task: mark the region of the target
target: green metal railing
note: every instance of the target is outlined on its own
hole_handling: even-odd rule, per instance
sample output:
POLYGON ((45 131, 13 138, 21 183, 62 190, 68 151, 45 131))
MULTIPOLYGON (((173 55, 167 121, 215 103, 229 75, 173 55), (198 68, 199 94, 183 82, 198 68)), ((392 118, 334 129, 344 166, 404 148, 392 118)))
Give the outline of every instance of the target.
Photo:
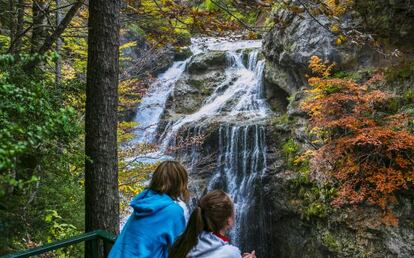
POLYGON ((110 233, 106 231, 102 230, 98 230, 86 233, 67 239, 55 242, 38 247, 22 251, 15 253, 2 256, 0 258, 18 258, 29 257, 45 253, 59 249, 77 244, 83 242, 90 242, 92 247, 93 253, 92 257, 101 257, 98 252, 100 243, 101 240, 104 245, 111 244, 115 242, 116 237, 110 233))

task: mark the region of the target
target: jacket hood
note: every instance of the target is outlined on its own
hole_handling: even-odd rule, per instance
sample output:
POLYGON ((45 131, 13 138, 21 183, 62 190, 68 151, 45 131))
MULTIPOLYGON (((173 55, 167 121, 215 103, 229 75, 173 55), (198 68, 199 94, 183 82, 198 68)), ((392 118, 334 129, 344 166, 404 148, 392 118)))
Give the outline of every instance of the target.
POLYGON ((229 258, 237 258, 241 257, 240 252, 238 248, 231 245, 221 239, 210 232, 204 231, 199 235, 197 245, 188 253, 187 258, 208 258, 212 257, 229 258))
POLYGON ((133 214, 138 217, 144 217, 149 216, 161 210, 174 203, 173 199, 169 195, 165 194, 161 194, 151 190, 147 189, 142 192, 133 199, 130 204, 134 211, 133 214))

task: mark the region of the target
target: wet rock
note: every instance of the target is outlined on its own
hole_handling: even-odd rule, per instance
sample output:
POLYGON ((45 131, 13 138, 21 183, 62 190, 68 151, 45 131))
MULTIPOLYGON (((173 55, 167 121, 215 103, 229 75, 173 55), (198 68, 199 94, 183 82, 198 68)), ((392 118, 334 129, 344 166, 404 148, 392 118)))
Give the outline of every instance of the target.
POLYGON ((215 69, 218 67, 223 67, 226 63, 226 56, 225 52, 221 51, 210 51, 212 52, 202 53, 194 56, 190 62, 187 68, 188 72, 191 74, 201 73, 206 71, 207 70, 215 69))
POLYGON ((191 57, 193 53, 189 47, 183 47, 175 49, 174 58, 175 61, 181 61, 185 60, 190 57, 191 57))
POLYGON ((200 74, 186 74, 177 82, 173 92, 167 102, 167 117, 171 117, 174 114, 181 114, 179 115, 189 114, 193 113, 199 109, 206 98, 211 95, 215 88, 225 79, 224 70, 211 70, 207 72, 200 74))

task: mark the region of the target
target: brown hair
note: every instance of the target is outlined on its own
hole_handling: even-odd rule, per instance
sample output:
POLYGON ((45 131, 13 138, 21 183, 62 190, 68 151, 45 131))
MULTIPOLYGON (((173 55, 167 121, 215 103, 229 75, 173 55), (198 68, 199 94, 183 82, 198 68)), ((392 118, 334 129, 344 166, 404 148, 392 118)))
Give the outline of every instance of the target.
POLYGON ((188 176, 187 171, 179 162, 175 161, 164 161, 159 164, 152 176, 149 188, 154 191, 161 193, 165 193, 175 200, 181 198, 184 202, 188 201, 189 197, 188 186, 188 176))
POLYGON ((194 210, 191 215, 186 229, 173 245, 170 251, 169 258, 184 258, 188 253, 197 243, 199 234, 204 230, 214 232, 218 232, 227 226, 227 221, 234 213, 234 205, 230 197, 222 190, 214 190, 201 198, 198 206, 194 210))

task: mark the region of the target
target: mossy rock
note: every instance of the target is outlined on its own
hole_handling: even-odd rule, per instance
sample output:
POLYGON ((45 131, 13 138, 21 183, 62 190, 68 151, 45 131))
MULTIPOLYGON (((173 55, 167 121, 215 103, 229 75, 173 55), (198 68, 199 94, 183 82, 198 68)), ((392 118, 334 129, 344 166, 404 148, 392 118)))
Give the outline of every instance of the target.
POLYGON ((185 60, 193 55, 193 54, 190 48, 188 47, 183 47, 175 49, 174 58, 175 61, 181 61, 185 60))
POLYGON ((225 52, 221 51, 211 51, 213 52, 203 53, 199 54, 193 57, 188 66, 187 69, 190 74, 193 73, 201 73, 213 68, 223 67, 226 63, 226 56, 225 52))

